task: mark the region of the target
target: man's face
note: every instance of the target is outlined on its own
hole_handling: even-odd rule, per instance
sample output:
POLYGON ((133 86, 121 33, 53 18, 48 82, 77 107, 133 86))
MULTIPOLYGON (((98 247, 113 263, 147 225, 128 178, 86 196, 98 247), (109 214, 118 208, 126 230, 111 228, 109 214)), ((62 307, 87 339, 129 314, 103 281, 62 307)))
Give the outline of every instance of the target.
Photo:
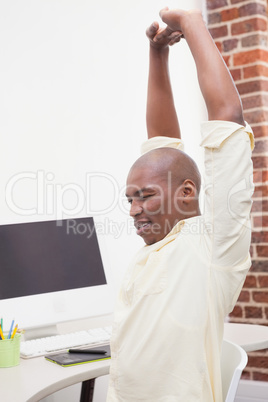
POLYGON ((183 216, 180 209, 181 204, 180 197, 180 187, 173 185, 170 173, 159 175, 156 171, 155 173, 150 169, 141 169, 135 166, 130 172, 127 181, 127 186, 126 195, 130 204, 130 215, 134 220, 134 224, 137 230, 136 233, 143 238, 146 244, 150 245, 163 239, 183 216))

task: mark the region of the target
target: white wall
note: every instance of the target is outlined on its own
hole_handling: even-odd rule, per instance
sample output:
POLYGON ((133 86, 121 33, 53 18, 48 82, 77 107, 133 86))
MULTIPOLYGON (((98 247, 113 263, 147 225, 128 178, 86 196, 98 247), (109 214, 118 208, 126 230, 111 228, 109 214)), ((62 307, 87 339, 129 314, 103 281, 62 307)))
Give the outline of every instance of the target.
MULTIPOLYGON (((107 248, 116 286, 120 281, 130 258, 143 243, 135 234, 124 201, 124 183, 129 168, 139 154, 140 143, 146 138, 145 116, 148 64, 148 42, 145 35, 145 29, 154 19, 159 21, 158 12, 163 6, 186 8, 201 7, 202 0, 179 0, 175 1, 149 0, 97 0, 12 0, 1 3, 0 24, 1 69, 0 82, 1 135, 0 224, 82 216, 102 213, 107 240, 107 248)), ((197 83, 194 65, 186 45, 182 41, 171 50, 170 66, 175 98, 183 136, 186 144, 186 149, 200 164, 199 141, 199 124, 206 116, 197 83)))
MULTIPOLYGON (((5 223, 79 216, 102 213, 105 219, 104 228, 107 234, 107 247, 116 282, 120 279, 130 257, 143 242, 135 236, 124 198, 124 183, 129 168, 139 154, 140 143, 146 138, 145 115, 148 63, 148 42, 145 36, 145 29, 155 19, 159 20, 158 11, 168 3, 161 0, 117 0, 113 2, 106 0, 93 1, 89 0, 13 0, 2 3, 0 18, 0 43, 2 54, 0 84, 1 132, 0 223, 5 223)), ((199 161, 198 136, 199 121, 206 118, 200 99, 193 61, 183 41, 171 50, 170 66, 176 102, 187 151, 199 161)), ((201 0, 168 1, 170 7, 200 7, 201 0)))

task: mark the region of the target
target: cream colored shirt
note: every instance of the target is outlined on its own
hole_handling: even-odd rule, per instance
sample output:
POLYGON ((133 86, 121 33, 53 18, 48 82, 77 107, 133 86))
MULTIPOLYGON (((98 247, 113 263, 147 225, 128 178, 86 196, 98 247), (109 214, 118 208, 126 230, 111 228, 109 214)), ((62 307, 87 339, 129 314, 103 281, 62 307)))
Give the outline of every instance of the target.
MULTIPOLYGON (((249 250, 251 232, 249 215, 251 207, 251 198, 253 190, 251 152, 253 145, 253 135, 249 126, 244 127, 232 122, 210 121, 201 126, 202 138, 201 144, 205 149, 205 180, 203 184, 205 192, 204 211, 203 215, 179 222, 165 238, 155 244, 143 247, 130 266, 122 286, 115 311, 113 335, 111 341, 112 354, 109 386, 107 402, 198 402, 222 401, 221 389, 220 358, 224 319, 232 310, 240 292, 247 272, 251 264, 249 250)), ((170 138, 156 137, 147 141, 142 148, 144 152, 156 147, 169 146, 182 149, 181 141, 170 138)))

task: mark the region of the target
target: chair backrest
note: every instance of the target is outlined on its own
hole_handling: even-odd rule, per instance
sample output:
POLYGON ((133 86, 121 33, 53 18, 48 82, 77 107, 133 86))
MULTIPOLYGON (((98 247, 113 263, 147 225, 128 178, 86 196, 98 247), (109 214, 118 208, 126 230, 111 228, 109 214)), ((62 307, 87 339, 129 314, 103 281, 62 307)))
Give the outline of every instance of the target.
POLYGON ((221 356, 221 368, 222 382, 223 402, 233 402, 236 394, 239 381, 243 370, 248 362, 248 358, 246 352, 238 345, 233 343, 226 340, 223 340, 221 356))

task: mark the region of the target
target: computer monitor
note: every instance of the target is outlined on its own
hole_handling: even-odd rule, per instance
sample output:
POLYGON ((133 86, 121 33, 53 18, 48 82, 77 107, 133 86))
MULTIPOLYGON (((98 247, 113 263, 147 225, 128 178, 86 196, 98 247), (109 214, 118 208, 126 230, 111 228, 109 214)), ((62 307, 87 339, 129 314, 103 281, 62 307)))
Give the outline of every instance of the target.
POLYGON ((85 218, 9 224, 0 226, 0 265, 1 269, 0 286, 0 315, 3 319, 5 331, 13 319, 22 329, 52 328, 58 323, 62 322, 107 314, 113 311, 113 293, 110 278, 109 264, 105 250, 104 237, 97 234, 96 226, 92 217, 85 218))

